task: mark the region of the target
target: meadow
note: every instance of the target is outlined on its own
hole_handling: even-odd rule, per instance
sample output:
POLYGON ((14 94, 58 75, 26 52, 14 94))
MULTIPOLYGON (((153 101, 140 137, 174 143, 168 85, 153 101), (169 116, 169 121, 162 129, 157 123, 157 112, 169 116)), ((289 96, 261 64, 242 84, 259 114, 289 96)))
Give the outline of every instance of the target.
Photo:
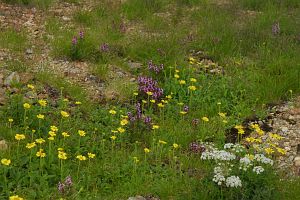
MULTIPOLYGON (((5 140, 7 145, 0 150, 0 199, 21 200, 41 199, 118 200, 140 195, 148 199, 186 200, 190 199, 289 200, 300 199, 300 180, 297 176, 287 177, 285 172, 276 167, 276 159, 285 156, 286 152, 281 142, 282 135, 266 130, 255 121, 265 119, 272 106, 299 96, 300 88, 300 45, 300 3, 296 0, 279 1, 275 0, 186 0, 66 1, 4 0, 3 2, 24 8, 34 7, 43 12, 44 32, 41 38, 31 40, 25 29, 20 31, 9 28, 0 31, 0 49, 9 49, 19 60, 0 61, 1 70, 32 73, 33 77, 25 83, 16 81, 4 86, 7 102, 0 107, 0 140, 5 140), (50 59, 63 60, 69 63, 85 63, 89 67, 84 71, 92 75, 104 87, 98 97, 92 87, 64 73, 38 69, 35 60, 27 60, 22 53, 31 45, 35 45, 38 55, 47 44, 50 59), (51 7, 62 2, 79 6, 71 15, 68 23, 51 12, 51 7), (89 9, 83 9, 88 3, 89 9)), ((42 65, 47 69, 47 61, 42 65)))

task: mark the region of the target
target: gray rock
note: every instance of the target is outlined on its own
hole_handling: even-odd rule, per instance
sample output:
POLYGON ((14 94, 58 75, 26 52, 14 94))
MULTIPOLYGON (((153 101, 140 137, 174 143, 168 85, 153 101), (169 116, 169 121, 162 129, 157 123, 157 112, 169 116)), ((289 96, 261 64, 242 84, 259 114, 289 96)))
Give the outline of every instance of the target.
POLYGON ((136 196, 134 197, 129 197, 128 200, 145 200, 147 199, 142 196, 136 196))
POLYGON ((143 64, 142 63, 134 62, 128 62, 128 66, 132 69, 139 69, 143 67, 143 64))
POLYGON ((18 73, 16 72, 12 72, 4 81, 4 85, 9 86, 14 82, 16 82, 16 83, 20 82, 20 77, 18 73))
POLYGON ((38 97, 37 96, 36 92, 32 91, 27 91, 29 92, 25 93, 25 97, 30 99, 34 99, 38 97))
POLYGON ((0 143, 0 151, 2 151, 7 150, 8 146, 6 141, 5 140, 1 140, 0 143))
POLYGON ((26 54, 28 55, 33 54, 33 50, 30 48, 31 49, 26 49, 26 54))
POLYGON ((300 156, 296 156, 294 159, 294 164, 296 167, 300 167, 300 156))

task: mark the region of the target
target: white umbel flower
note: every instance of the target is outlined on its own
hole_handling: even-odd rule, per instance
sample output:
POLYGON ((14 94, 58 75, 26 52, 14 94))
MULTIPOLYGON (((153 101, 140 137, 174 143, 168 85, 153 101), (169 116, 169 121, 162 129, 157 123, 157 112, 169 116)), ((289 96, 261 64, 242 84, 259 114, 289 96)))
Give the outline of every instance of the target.
POLYGON ((257 174, 262 174, 260 173, 264 172, 264 168, 261 166, 256 166, 253 168, 253 172, 255 172, 257 174))
POLYGON ((237 176, 231 176, 226 178, 226 183, 225 183, 227 187, 233 187, 237 188, 238 187, 242 187, 242 183, 239 177, 237 176))
POLYGON ((254 159, 255 160, 258 162, 260 162, 264 164, 274 165, 273 164, 273 160, 264 156, 263 154, 255 154, 254 159))

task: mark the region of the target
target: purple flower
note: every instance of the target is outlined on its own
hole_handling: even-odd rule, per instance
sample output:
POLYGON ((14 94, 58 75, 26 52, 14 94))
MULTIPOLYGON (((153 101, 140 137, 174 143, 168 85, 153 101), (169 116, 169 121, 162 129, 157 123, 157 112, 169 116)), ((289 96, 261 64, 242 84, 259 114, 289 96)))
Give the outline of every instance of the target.
POLYGON ((195 126, 197 126, 199 124, 200 120, 198 119, 193 119, 192 121, 192 125, 195 126))
POLYGON ((69 187, 73 185, 72 179, 70 175, 66 177, 65 181, 65 185, 69 187))
POLYGON ((190 151, 192 151, 194 153, 200 153, 204 152, 206 148, 205 147, 204 145, 196 143, 197 142, 193 142, 188 146, 190 147, 190 151))
POLYGON ((152 120, 151 117, 147 116, 146 118, 145 116, 144 123, 146 124, 150 124, 152 120))
POLYGON ((139 119, 142 117, 141 105, 142 104, 138 103, 136 105, 136 118, 139 119))
POLYGON ((60 182, 58 184, 58 190, 60 193, 64 193, 65 189, 65 184, 60 182))
POLYGON ((78 43, 78 40, 76 36, 75 35, 72 39, 72 44, 75 45, 78 43))
POLYGON ((139 91, 144 92, 146 94, 147 92, 151 92, 153 93, 152 98, 158 100, 163 94, 163 89, 158 87, 158 83, 150 77, 145 77, 139 76, 138 79, 139 91))
POLYGON ((84 37, 84 32, 82 31, 80 31, 79 34, 80 39, 83 39, 84 37))
POLYGON ((104 52, 108 52, 109 50, 109 45, 106 43, 104 43, 100 45, 100 51, 104 52))
POLYGON ((280 34, 280 29, 279 22, 277 22, 273 24, 272 27, 272 31, 273 35, 277 35, 280 34))
POLYGON ((188 112, 189 110, 189 108, 186 104, 183 109, 184 112, 188 112))
POLYGON ((154 71, 157 75, 162 69, 163 71, 164 65, 163 64, 159 65, 154 64, 152 60, 151 59, 148 63, 148 68, 150 71, 154 71))

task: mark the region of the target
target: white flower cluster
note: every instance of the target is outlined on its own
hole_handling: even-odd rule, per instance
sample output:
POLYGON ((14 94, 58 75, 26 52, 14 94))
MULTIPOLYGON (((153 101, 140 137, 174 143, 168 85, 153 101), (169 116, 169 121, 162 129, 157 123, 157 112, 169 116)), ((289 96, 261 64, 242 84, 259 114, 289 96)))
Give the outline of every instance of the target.
POLYGON ((245 171, 251 166, 252 166, 252 164, 251 160, 247 157, 244 157, 240 159, 240 165, 239 169, 241 169, 245 171))
POLYGON ((264 168, 261 166, 256 166, 253 168, 253 172, 255 172, 257 174, 262 174, 260 173, 264 172, 264 168))
POLYGON ((237 157, 235 155, 229 152, 222 150, 216 150, 212 151, 206 151, 202 153, 201 158, 203 160, 213 160, 228 161, 233 160, 237 157))
POLYGON ((238 187, 242 187, 242 183, 239 177, 237 176, 229 176, 231 177, 227 177, 226 180, 226 186, 229 187, 233 187, 237 188, 238 187))
POLYGON ((223 174, 222 168, 218 166, 219 167, 215 167, 214 170, 214 174, 213 181, 217 183, 218 185, 222 185, 222 184, 225 180, 225 178, 223 174))
POLYGON ((238 153, 243 152, 245 148, 241 145, 239 144, 228 143, 224 144, 224 149, 231 149, 235 152, 238 153))
POLYGON ((263 154, 255 154, 254 159, 255 160, 258 162, 260 162, 264 164, 274 165, 273 164, 273 160, 264 156, 263 154))

